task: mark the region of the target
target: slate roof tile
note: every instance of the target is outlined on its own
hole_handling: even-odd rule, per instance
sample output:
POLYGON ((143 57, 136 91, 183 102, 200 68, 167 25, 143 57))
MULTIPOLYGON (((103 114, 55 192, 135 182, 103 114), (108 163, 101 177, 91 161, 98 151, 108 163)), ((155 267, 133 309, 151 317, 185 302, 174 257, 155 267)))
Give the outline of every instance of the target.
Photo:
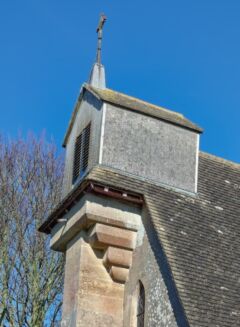
POLYGON ((183 127, 197 132, 198 133, 202 133, 202 128, 197 125, 186 118, 181 114, 147 102, 107 88, 105 89, 101 89, 97 88, 85 83, 81 91, 70 120, 68 128, 63 142, 63 146, 65 147, 67 143, 68 138, 70 134, 80 106, 84 94, 87 90, 101 101, 116 105, 119 109, 124 108, 129 110, 134 111, 160 119, 172 124, 178 125, 183 127))
MULTIPOLYGON (((190 327, 240 327, 240 165, 200 152, 199 161, 198 195, 194 196, 152 184, 152 182, 125 175, 102 166, 94 167, 84 181, 91 180, 124 190, 141 193, 144 197, 151 222, 158 239, 159 243, 152 246, 157 256, 160 246, 165 253, 178 294, 190 327)), ((154 232, 150 228, 149 233, 154 232)))
POLYGON ((109 103, 116 105, 116 106, 125 108, 155 117, 169 122, 175 124, 194 130, 201 133, 203 129, 193 123, 181 114, 147 102, 139 99, 107 88, 103 89, 96 88, 88 84, 84 84, 85 89, 92 93, 96 95, 102 100, 109 103))
POLYGON ((177 289, 180 298, 184 308, 186 316, 191 327, 214 327, 218 326, 225 327, 236 327, 240 325, 240 165, 229 162, 201 152, 199 163, 199 177, 198 194, 195 198, 189 195, 184 195, 178 192, 144 182, 100 168, 93 170, 89 178, 134 191, 137 190, 144 195, 154 227, 167 257, 177 289))

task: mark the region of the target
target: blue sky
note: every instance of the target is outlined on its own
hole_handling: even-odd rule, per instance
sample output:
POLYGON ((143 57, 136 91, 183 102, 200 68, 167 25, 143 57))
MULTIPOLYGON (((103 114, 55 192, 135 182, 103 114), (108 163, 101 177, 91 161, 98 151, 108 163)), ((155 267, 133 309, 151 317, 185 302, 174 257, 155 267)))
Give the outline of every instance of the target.
POLYGON ((29 130, 39 134, 42 130, 46 130, 47 136, 55 139, 56 143, 60 147, 81 84, 88 79, 89 73, 95 58, 96 46, 96 28, 100 12, 104 12, 108 18, 104 32, 103 59, 106 69, 108 87, 182 113, 191 120, 203 127, 205 131, 201 139, 201 149, 240 163, 239 123, 240 119, 240 18, 240 0, 203 0, 199 1, 185 0, 147 0, 96 1, 58 0, 0 0, 0 132, 15 137, 20 130, 25 135, 29 130))

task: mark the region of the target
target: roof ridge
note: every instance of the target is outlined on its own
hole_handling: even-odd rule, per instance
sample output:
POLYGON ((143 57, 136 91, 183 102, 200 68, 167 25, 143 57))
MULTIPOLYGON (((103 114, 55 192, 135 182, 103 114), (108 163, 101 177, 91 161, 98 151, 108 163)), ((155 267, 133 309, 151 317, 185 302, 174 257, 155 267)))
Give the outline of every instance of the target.
MULTIPOLYGON (((158 110, 162 110, 167 112, 168 113, 174 114, 182 118, 184 118, 186 117, 182 114, 178 112, 174 111, 170 109, 168 109, 158 105, 150 103, 150 102, 143 100, 137 97, 128 95, 124 93, 117 91, 114 90, 109 88, 104 88, 106 89, 99 89, 100 92, 103 92, 108 91, 113 92, 122 96, 126 97, 132 100, 136 100, 141 103, 155 108, 158 110)), ((91 84, 90 87, 92 88, 91 84)))
POLYGON ((204 132, 201 128, 186 117, 182 114, 169 109, 164 108, 137 98, 128 95, 108 88, 103 89, 97 88, 85 83, 84 88, 102 100, 108 103, 112 104, 141 113, 160 119, 164 120, 171 123, 194 131, 200 133, 204 132))
POLYGON ((97 88, 87 83, 84 83, 81 89, 80 94, 76 103, 75 102, 74 110, 72 114, 64 140, 63 145, 65 147, 76 117, 78 111, 82 100, 86 91, 90 93, 99 100, 119 107, 139 113, 176 125, 190 130, 199 133, 203 132, 202 128, 197 125, 180 113, 167 109, 145 101, 111 89, 107 88, 103 89, 97 88))
POLYGON ((217 156, 216 155, 201 151, 198 153, 203 157, 211 160, 216 161, 223 164, 240 169, 240 163, 235 162, 221 157, 217 156))

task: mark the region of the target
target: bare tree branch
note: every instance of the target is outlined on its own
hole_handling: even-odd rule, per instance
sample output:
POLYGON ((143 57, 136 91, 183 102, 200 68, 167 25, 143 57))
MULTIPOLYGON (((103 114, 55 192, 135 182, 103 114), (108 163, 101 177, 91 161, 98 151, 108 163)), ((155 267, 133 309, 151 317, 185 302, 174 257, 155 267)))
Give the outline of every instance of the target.
POLYGON ((0 135, 0 309, 0 326, 19 326, 23 327, 34 326, 54 326, 60 318, 62 298, 63 272, 63 257, 49 250, 49 239, 43 235, 37 232, 37 228, 48 215, 61 198, 61 193, 63 174, 63 156, 58 155, 54 144, 46 142, 43 137, 39 139, 31 135, 25 140, 20 137, 16 140, 7 141, 0 135))

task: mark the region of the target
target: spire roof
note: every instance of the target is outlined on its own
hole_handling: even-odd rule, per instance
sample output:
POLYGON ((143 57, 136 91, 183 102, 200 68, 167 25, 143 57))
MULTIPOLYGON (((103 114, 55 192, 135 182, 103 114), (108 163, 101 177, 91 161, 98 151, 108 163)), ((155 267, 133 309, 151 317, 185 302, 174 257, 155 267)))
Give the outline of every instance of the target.
POLYGON ((102 41, 103 33, 103 27, 106 21, 106 16, 103 14, 101 14, 99 22, 97 29, 98 39, 97 46, 97 50, 96 61, 92 69, 89 80, 89 84, 95 87, 103 89, 106 87, 105 73, 105 69, 103 65, 101 63, 102 41))

